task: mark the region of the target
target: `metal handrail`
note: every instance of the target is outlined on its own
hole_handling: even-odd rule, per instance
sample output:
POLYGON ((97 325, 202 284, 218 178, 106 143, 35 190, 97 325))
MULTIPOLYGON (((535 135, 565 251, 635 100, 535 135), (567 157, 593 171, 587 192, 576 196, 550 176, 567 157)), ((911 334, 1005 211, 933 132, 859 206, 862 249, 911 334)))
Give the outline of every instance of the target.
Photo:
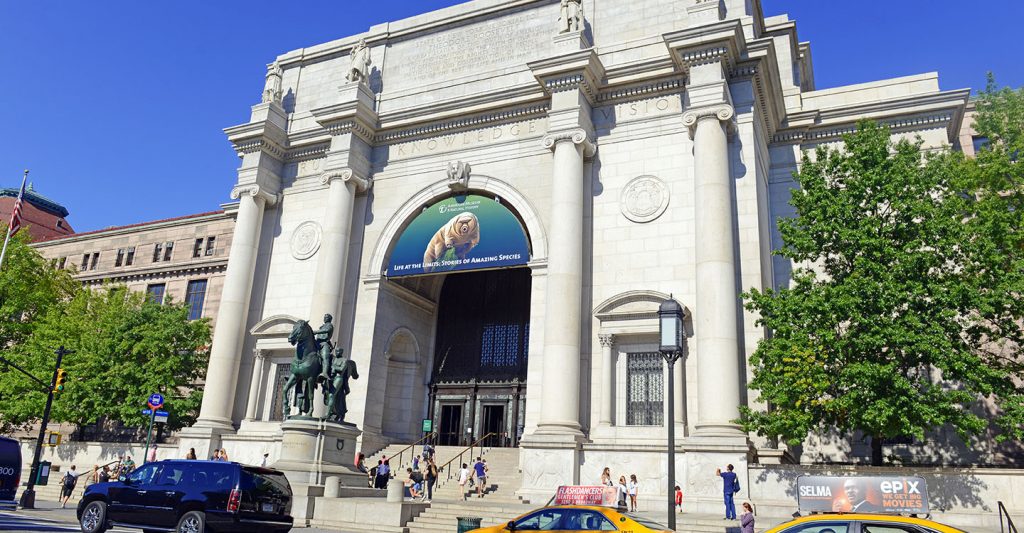
POLYGON ((412 448, 412 452, 410 456, 410 460, 416 455, 414 447, 419 444, 423 443, 429 439, 437 436, 437 432, 431 432, 422 438, 400 450, 400 451, 388 458, 389 463, 392 476, 393 477, 396 471, 401 469, 405 465, 401 462, 401 458, 404 453, 412 448))
MULTIPOLYGON (((497 436, 497 432, 492 432, 485 435, 462 450, 459 454, 442 465, 438 469, 439 473, 446 470, 448 471, 444 480, 445 482, 450 481, 453 475, 452 469, 447 468, 451 463, 457 461, 461 465, 461 459, 468 451, 471 459, 473 455, 472 451, 475 447, 480 449, 480 454, 483 455, 485 446, 478 446, 480 443, 493 436, 497 436)), ((441 479, 438 479, 437 483, 438 489, 442 484, 441 479)))
POLYGON ((1013 522, 1007 510, 1002 501, 997 501, 998 512, 999 516, 1001 533, 1019 533, 1013 522), (1004 516, 1005 514, 1006 527, 1004 530, 1004 516))

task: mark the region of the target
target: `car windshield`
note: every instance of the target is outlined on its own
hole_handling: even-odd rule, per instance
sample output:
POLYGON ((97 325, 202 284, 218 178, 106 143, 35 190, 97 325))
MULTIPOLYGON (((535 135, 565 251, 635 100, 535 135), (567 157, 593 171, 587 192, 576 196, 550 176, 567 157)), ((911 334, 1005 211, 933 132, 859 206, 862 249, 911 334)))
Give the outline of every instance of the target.
POLYGON ((242 480, 242 489, 252 491, 257 498, 268 497, 287 498, 291 495, 291 490, 286 478, 283 473, 265 469, 245 468, 242 480))

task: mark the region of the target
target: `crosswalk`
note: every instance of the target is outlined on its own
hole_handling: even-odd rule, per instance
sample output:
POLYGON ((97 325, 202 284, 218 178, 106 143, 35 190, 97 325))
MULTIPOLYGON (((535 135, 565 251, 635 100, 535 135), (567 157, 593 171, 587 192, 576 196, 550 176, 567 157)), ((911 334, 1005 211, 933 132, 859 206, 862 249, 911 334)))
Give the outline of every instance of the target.
MULTIPOLYGON (((6 531, 50 533, 77 532, 81 531, 77 523, 32 516, 18 512, 0 511, 0 531, 6 531)), ((108 532, 119 533, 138 533, 134 530, 114 528, 108 532)))

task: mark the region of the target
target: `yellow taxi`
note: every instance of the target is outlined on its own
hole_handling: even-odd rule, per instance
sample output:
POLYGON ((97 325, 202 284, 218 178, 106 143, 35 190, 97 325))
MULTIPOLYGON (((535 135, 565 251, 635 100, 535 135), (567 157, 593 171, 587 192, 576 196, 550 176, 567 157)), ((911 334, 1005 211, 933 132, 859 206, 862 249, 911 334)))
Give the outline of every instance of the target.
POLYGON ((825 513, 800 517, 767 530, 765 533, 965 533, 965 531, 925 519, 893 515, 853 513, 825 513))
POLYGON ((575 505, 556 505, 535 510, 503 524, 473 530, 468 533, 500 533, 524 531, 544 531, 549 532, 572 531, 615 531, 635 533, 672 533, 665 526, 633 516, 623 514, 610 507, 575 505))

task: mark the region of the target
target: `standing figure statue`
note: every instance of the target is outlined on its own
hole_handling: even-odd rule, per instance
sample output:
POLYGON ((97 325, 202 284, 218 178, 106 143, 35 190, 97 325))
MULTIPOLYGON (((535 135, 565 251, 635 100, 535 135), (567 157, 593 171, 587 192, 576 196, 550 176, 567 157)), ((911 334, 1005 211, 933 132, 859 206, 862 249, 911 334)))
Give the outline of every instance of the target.
POLYGON ((314 338, 317 345, 317 352, 320 358, 322 367, 322 380, 326 382, 329 378, 329 371, 331 355, 334 349, 332 339, 334 331, 333 318, 331 314, 325 314, 323 320, 323 324, 314 334, 314 338))
POLYGON ((272 102, 281 103, 282 99, 282 70, 279 64, 275 61, 268 70, 266 77, 265 86, 262 98, 262 103, 268 103, 272 102))
POLYGON ((329 368, 330 379, 328 386, 328 392, 325 396, 324 400, 328 407, 327 419, 343 423, 347 412, 347 404, 346 397, 350 392, 349 379, 359 379, 356 362, 344 356, 344 348, 337 348, 329 368))
POLYGON ((365 39, 361 38, 358 43, 354 46, 350 52, 350 68, 346 78, 349 82, 367 82, 369 77, 370 67, 371 62, 370 55, 365 39))
POLYGON ((297 320, 288 339, 289 343, 296 347, 295 357, 292 361, 290 366, 291 374, 283 388, 283 396, 285 400, 282 414, 285 419, 291 418, 290 411, 293 405, 299 408, 299 416, 311 416, 313 409, 313 397, 318 379, 322 378, 321 374, 323 366, 313 330, 305 320, 297 320))
POLYGON ((561 0, 559 23, 559 33, 569 33, 582 31, 583 27, 584 13, 583 11, 582 0, 561 0))

